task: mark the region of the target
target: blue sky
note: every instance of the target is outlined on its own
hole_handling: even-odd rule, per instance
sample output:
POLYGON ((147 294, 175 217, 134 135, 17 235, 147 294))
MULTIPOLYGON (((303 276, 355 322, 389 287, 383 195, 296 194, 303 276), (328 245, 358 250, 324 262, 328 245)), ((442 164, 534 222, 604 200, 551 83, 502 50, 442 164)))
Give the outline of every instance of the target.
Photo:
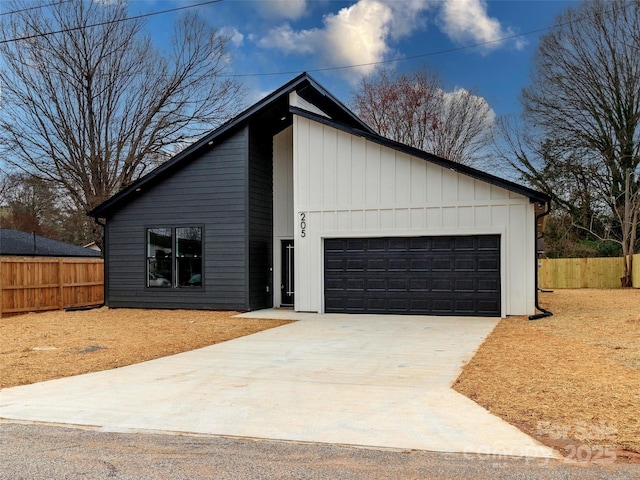
MULTIPOLYGON (((201 14, 214 26, 231 34, 234 40, 231 47, 234 71, 241 75, 255 100, 283 84, 300 72, 307 71, 341 100, 348 104, 354 85, 363 74, 371 73, 381 61, 398 71, 412 71, 424 65, 440 74, 448 91, 457 88, 472 89, 485 98, 497 115, 519 112, 518 99, 521 89, 527 84, 532 57, 537 46, 540 33, 516 36, 553 25, 556 15, 577 1, 521 0, 362 0, 349 2, 324 0, 224 0, 215 4, 197 7, 201 14), (337 67, 367 64, 355 68, 333 69, 337 67)), ((134 0, 130 6, 131 14, 144 13, 195 3, 199 0, 134 0)), ((176 13, 150 17, 148 26, 158 44, 165 41, 176 13)))

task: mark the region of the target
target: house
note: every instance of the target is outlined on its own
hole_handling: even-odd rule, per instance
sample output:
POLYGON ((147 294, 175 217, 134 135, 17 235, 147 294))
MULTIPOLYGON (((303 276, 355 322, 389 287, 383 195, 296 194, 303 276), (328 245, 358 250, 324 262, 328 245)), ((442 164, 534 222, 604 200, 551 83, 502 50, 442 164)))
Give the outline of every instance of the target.
POLYGON ((0 256, 25 256, 68 257, 100 257, 100 253, 90 249, 54 240, 43 237, 35 234, 12 229, 0 228, 0 256))
POLYGON ((105 302, 111 307, 178 308, 251 310, 287 306, 306 312, 333 312, 499 316, 533 314, 537 305, 536 224, 548 211, 549 197, 532 189, 378 136, 309 75, 303 73, 90 212, 104 227, 106 262, 105 302))

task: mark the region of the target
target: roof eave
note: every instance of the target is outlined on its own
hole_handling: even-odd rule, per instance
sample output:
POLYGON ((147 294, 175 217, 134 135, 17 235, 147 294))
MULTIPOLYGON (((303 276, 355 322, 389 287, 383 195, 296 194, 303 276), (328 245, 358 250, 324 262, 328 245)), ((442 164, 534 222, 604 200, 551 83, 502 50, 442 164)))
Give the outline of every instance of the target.
POLYGON ((360 126, 366 131, 373 133, 371 129, 329 92, 325 89, 306 73, 302 73, 298 76, 246 109, 235 117, 204 136, 160 166, 139 179, 87 213, 88 215, 97 219, 107 217, 121 206, 124 201, 131 195, 144 190, 146 186, 161 178, 183 161, 203 148, 212 146, 216 142, 258 113, 270 107, 282 97, 306 84, 311 86, 318 92, 325 97, 347 116, 349 120, 360 126))
POLYGON ((296 107, 291 107, 290 112, 338 129, 354 135, 359 136, 374 142, 405 153, 409 155, 429 161, 440 166, 505 189, 524 196, 528 198, 533 203, 550 203, 551 197, 546 194, 516 183, 476 169, 435 155, 416 148, 386 138, 372 132, 358 130, 296 107))

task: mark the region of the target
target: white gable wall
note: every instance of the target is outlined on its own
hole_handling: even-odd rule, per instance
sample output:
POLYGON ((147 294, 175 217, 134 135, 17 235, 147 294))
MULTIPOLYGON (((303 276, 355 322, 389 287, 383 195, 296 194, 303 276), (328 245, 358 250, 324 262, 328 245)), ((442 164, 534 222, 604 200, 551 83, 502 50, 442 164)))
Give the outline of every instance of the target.
POLYGON ((293 190, 295 257, 295 311, 323 312, 323 239, 335 237, 415 236, 486 234, 501 234, 501 257, 502 315, 527 315, 535 313, 534 205, 526 197, 455 172, 294 114, 293 141, 293 190))

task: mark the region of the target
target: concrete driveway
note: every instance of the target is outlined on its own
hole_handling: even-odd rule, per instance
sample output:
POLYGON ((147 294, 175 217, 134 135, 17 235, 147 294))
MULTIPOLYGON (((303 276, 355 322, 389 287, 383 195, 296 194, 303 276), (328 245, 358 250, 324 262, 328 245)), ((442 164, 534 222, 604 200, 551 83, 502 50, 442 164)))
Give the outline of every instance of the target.
POLYGON ((94 426, 106 431, 159 431, 222 435, 436 451, 543 457, 557 457, 554 452, 450 388, 464 365, 497 323, 497 319, 442 317, 300 314, 284 311, 264 311, 245 316, 290 317, 301 321, 245 337, 193 351, 118 369, 0 390, 0 418, 16 420, 94 426))

